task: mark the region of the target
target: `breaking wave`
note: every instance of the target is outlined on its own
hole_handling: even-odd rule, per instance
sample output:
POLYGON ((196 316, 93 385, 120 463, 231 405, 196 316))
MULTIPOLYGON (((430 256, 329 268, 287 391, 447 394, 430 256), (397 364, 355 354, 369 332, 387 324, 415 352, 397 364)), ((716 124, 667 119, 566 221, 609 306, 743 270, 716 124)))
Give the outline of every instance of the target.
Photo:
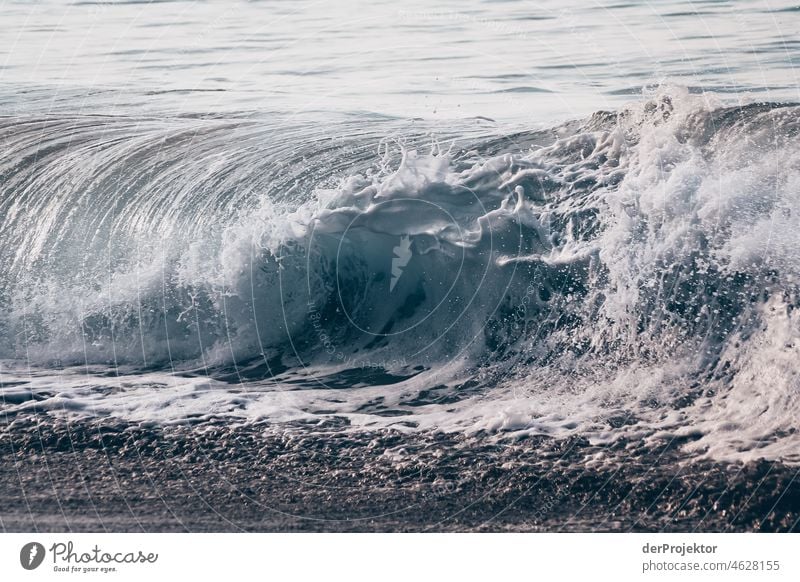
POLYGON ((7 406, 117 414, 136 420, 173 421, 206 415, 296 421, 335 417, 357 427, 586 435, 598 442, 619 438, 680 439, 688 450, 724 458, 765 457, 800 463, 797 428, 800 411, 798 288, 800 272, 800 107, 765 103, 731 107, 678 88, 662 88, 629 107, 545 130, 499 135, 471 127, 454 134, 383 120, 320 124, 242 119, 151 119, 68 117, 0 120, 0 132, 9 153, 0 163, 3 196, 0 202, 0 351, 18 384, 4 390, 7 406), (58 391, 45 370, 61 367, 58 391), (24 376, 20 361, 40 371, 24 376))

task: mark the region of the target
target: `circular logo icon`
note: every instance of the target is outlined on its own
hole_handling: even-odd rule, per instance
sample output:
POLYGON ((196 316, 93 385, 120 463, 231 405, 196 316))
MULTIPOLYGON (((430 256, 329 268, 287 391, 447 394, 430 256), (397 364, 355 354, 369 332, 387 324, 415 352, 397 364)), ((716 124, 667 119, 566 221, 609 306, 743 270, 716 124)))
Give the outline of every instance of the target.
POLYGON ((43 545, 37 542, 30 542, 23 546, 20 552, 20 562, 23 568, 27 570, 33 570, 41 565, 45 557, 45 549, 43 545))

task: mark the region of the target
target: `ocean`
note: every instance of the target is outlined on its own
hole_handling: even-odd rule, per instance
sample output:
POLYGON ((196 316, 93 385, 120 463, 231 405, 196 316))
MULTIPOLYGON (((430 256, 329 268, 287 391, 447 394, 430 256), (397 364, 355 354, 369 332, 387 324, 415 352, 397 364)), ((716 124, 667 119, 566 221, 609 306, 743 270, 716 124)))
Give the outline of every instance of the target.
POLYGON ((0 524, 3 530, 214 531, 440 531, 796 531, 800 525, 800 91, 800 6, 790 1, 518 2, 230 2, 76 2, 4 3, 0 23, 0 448, 0 524))

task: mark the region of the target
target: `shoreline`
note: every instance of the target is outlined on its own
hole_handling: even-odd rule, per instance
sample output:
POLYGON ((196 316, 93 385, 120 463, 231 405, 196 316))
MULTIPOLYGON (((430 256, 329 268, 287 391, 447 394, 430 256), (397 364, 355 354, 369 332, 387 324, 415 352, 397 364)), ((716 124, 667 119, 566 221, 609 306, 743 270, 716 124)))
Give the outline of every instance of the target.
POLYGON ((395 431, 349 434, 334 425, 280 429, 270 424, 233 426, 220 422, 164 427, 147 427, 108 420, 68 421, 41 414, 14 417, 0 427, 0 452, 5 460, 0 469, 0 518, 3 531, 94 532, 217 532, 240 531, 277 532, 525 531, 622 532, 685 532, 800 531, 800 481, 797 467, 763 461, 742 465, 687 460, 674 445, 655 450, 622 443, 609 447, 592 446, 583 439, 528 438, 501 444, 487 438, 440 434, 406 434, 395 431))

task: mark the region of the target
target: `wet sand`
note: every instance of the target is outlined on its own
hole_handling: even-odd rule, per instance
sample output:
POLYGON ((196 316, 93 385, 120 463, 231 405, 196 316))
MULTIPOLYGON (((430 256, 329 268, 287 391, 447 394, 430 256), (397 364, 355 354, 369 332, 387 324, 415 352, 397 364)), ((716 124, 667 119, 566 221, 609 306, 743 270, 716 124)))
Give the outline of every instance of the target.
POLYGON ((800 481, 797 468, 776 463, 726 464, 686 460, 675 441, 653 450, 627 443, 598 448, 581 439, 561 440, 535 438, 499 443, 482 435, 405 434, 399 431, 347 434, 335 423, 278 430, 270 425, 232 426, 221 421, 190 426, 148 427, 104 421, 69 422, 41 414, 8 418, 0 428, 0 515, 4 531, 220 532, 227 531, 291 532, 296 531, 674 531, 800 531, 800 481))

